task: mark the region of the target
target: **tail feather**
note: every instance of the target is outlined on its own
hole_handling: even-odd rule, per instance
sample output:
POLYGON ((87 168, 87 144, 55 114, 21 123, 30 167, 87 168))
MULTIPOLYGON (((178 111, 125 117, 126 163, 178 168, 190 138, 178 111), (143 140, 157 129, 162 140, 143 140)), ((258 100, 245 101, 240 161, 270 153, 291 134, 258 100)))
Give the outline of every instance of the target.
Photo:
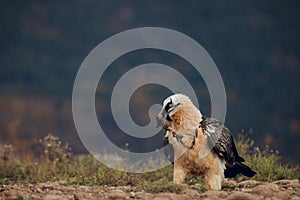
POLYGON ((233 137, 231 136, 232 150, 236 161, 239 162, 244 162, 245 160, 241 157, 239 156, 235 145, 233 137))
POLYGON ((254 171, 249 167, 242 163, 237 162, 236 164, 235 162, 235 165, 231 167, 227 167, 224 173, 225 177, 228 178, 232 178, 236 176, 238 174, 242 174, 248 177, 252 177, 257 173, 254 171))

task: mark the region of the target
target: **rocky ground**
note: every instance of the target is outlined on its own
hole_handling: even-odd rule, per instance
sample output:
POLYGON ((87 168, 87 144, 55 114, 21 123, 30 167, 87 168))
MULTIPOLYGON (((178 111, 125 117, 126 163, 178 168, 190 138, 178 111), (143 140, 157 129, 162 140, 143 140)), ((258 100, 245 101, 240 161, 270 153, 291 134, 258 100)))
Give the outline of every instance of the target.
POLYGON ((254 200, 258 199, 271 200, 283 199, 300 200, 300 185, 299 180, 281 180, 270 183, 261 182, 250 180, 237 183, 236 181, 228 180, 224 182, 223 190, 219 191, 206 191, 198 188, 197 184, 189 187, 187 185, 179 194, 166 192, 162 193, 155 193, 155 194, 139 190, 129 186, 115 187, 93 186, 73 186, 69 185, 65 182, 54 182, 24 185, 4 185, 0 186, 0 199, 36 199, 55 200, 72 199, 76 200, 89 199, 143 199, 160 200, 195 199, 212 199, 216 200, 221 199, 236 200, 240 199, 249 200, 254 200))

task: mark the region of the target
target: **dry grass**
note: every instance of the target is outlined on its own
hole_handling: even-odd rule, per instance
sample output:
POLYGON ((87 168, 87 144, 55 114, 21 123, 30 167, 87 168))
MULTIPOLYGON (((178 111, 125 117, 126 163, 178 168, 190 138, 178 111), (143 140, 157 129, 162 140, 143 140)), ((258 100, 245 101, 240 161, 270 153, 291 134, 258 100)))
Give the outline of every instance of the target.
POLYGON ((236 143, 237 148, 240 155, 246 160, 246 164, 252 168, 257 171, 257 175, 252 178, 259 181, 271 181, 283 179, 300 179, 300 171, 299 167, 291 167, 286 164, 281 163, 280 160, 281 158, 278 151, 273 151, 267 144, 264 149, 260 150, 259 148, 255 146, 255 141, 250 138, 251 132, 249 133, 239 134, 236 143))
MULTIPOLYGON (((35 160, 28 160, 23 157, 14 155, 12 145, 4 145, 0 152, 0 184, 20 184, 33 183, 62 180, 66 181, 70 184, 77 185, 101 185, 114 186, 131 185, 145 190, 151 192, 180 192, 182 187, 172 183, 172 165, 154 172, 141 174, 132 174, 111 169, 100 163, 90 155, 80 156, 73 156, 71 150, 67 144, 62 144, 56 136, 50 134, 40 141, 43 150, 42 155, 35 160)), ((259 173, 252 179, 266 181, 271 181, 281 179, 299 179, 299 168, 291 168, 279 162, 280 156, 275 152, 271 152, 268 147, 261 151, 254 147, 254 141, 247 137, 240 135, 236 142, 238 150, 243 157, 247 160, 247 164, 259 173)), ((202 188, 203 182, 202 177, 188 177, 187 184, 192 185, 197 185, 202 188)))

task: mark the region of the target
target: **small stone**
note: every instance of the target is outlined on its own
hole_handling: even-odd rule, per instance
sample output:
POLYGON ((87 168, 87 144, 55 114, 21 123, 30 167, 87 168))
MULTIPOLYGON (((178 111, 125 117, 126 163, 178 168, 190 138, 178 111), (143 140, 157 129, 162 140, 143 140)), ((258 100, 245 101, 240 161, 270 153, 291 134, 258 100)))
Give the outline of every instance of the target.
POLYGON ((130 199, 131 198, 135 198, 136 194, 135 193, 131 191, 129 194, 130 199))
POLYGON ((136 197, 134 198, 139 199, 148 199, 146 198, 150 199, 154 199, 150 197, 154 196, 149 193, 143 192, 136 192, 136 197))
POLYGON ((30 195, 30 198, 28 199, 34 199, 38 200, 39 199, 43 199, 41 197, 34 194, 30 195))
POLYGON ((66 200, 69 198, 64 198, 63 196, 59 195, 55 195, 49 194, 51 195, 47 195, 42 198, 45 200, 66 200))
POLYGON ((251 194, 238 191, 237 191, 233 193, 226 198, 228 200, 256 200, 259 199, 255 196, 251 194))
POLYGON ((295 196, 290 199, 292 200, 300 200, 300 197, 296 196, 295 196))
POLYGON ((37 193, 43 193, 43 190, 39 188, 36 188, 37 193))
POLYGON ((58 184, 66 186, 68 185, 68 182, 66 181, 58 181, 58 184))
POLYGON ((245 181, 240 182, 237 184, 241 187, 253 187, 261 184, 263 183, 258 181, 252 180, 247 180, 245 181))
POLYGON ((86 193, 80 192, 73 195, 74 199, 75 200, 86 200, 84 199, 89 200, 95 199, 90 195, 86 193))
POLYGON ((76 189, 74 187, 70 186, 65 186, 61 188, 61 189, 63 193, 75 191, 76 189))
POLYGON ((113 190, 108 193, 108 198, 111 199, 125 199, 126 197, 126 193, 121 190, 117 189, 113 190))
POLYGON ((25 199, 25 194, 22 193, 16 190, 7 190, 0 193, 0 199, 16 199, 21 200, 25 199))
POLYGON ((277 197, 272 197, 272 199, 270 198, 268 199, 273 200, 284 200, 277 197))
POLYGON ((165 197, 161 197, 157 196, 156 198, 155 196, 153 200, 170 200, 170 199, 165 197))
POLYGON ((260 185, 259 185, 253 188, 252 193, 258 194, 262 195, 266 197, 270 197, 274 195, 275 197, 280 191, 279 186, 271 183, 272 184, 260 185))
POLYGON ((285 200, 286 199, 287 200, 291 198, 290 194, 288 192, 284 191, 281 191, 273 195, 279 199, 285 200))
POLYGON ((86 186, 79 186, 79 190, 85 191, 86 192, 90 190, 90 187, 86 186))
POLYGON ((183 192, 181 193, 187 197, 192 198, 193 199, 201 197, 200 196, 199 192, 196 190, 188 189, 186 189, 182 191, 183 192))
POLYGON ((168 193, 162 193, 156 194, 154 200, 178 200, 182 199, 180 195, 174 193, 170 193, 166 192, 168 193))
POLYGON ((223 186, 228 187, 237 187, 238 185, 238 183, 236 181, 228 179, 225 179, 223 182, 223 186))
POLYGON ((272 182, 273 184, 284 185, 297 184, 298 183, 299 185, 299 180, 295 179, 291 180, 283 179, 284 180, 279 180, 272 182))
POLYGON ((221 191, 213 190, 209 190, 204 193, 200 195, 203 197, 207 197, 208 199, 217 198, 221 198, 223 199, 227 197, 228 195, 228 193, 224 191, 220 190, 221 191))

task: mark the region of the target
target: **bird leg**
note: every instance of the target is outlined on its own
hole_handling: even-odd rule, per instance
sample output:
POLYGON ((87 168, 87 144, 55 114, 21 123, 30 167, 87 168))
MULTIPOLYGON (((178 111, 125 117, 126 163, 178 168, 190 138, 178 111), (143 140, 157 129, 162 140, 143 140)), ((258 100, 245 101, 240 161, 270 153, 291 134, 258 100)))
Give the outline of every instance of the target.
POLYGON ((214 173, 212 169, 208 169, 205 173, 205 181, 206 189, 211 190, 221 190, 222 175, 214 173))
POLYGON ((173 182, 177 184, 182 184, 185 180, 186 175, 187 173, 183 166, 181 165, 180 164, 180 159, 178 160, 176 160, 174 164, 174 171, 173 178, 173 182))
POLYGON ((214 190, 221 190, 221 183, 224 177, 224 167, 222 163, 218 158, 216 160, 216 156, 213 154, 209 154, 207 158, 207 161, 210 167, 205 171, 205 181, 207 189, 214 190))

